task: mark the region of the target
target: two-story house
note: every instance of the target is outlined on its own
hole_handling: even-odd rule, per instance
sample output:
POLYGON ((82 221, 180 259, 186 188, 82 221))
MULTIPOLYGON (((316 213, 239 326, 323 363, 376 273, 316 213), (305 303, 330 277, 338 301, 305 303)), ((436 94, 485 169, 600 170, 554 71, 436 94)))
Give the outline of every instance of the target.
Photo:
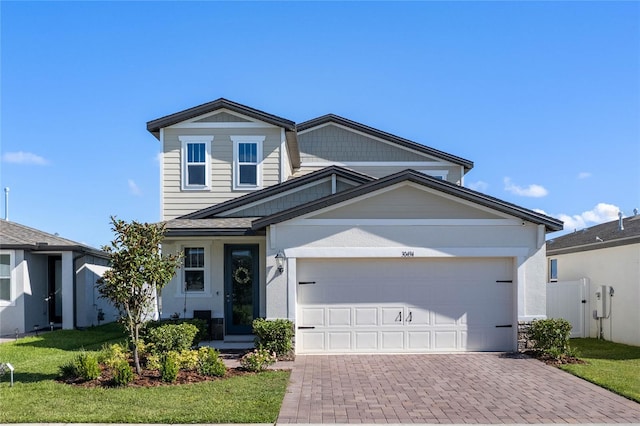
POLYGON ((160 142, 162 149, 161 181, 162 215, 168 230, 163 250, 184 252, 184 265, 176 276, 162 291, 162 316, 193 316, 195 311, 207 311, 224 322, 225 340, 251 333, 251 321, 258 317, 292 319, 296 328, 297 353, 360 352, 489 351, 516 349, 518 322, 545 316, 545 233, 562 229, 561 221, 463 187, 464 177, 474 164, 470 161, 332 114, 298 123, 224 99, 218 100, 148 122, 146 127, 160 142))

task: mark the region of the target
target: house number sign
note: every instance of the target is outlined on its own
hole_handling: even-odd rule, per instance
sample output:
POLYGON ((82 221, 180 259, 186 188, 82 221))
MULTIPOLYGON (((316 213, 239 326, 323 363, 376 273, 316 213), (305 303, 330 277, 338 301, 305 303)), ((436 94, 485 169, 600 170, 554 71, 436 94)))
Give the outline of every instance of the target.
POLYGON ((414 257, 414 251, 402 251, 401 253, 401 257, 414 257))

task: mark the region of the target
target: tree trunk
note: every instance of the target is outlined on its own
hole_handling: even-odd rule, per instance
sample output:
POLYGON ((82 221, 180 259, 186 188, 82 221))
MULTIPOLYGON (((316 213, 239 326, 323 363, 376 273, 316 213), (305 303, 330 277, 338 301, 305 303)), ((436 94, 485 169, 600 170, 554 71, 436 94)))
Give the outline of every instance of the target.
POLYGON ((139 358, 138 346, 139 344, 139 325, 136 324, 134 327, 134 332, 133 351, 133 355, 136 373, 141 375, 141 368, 139 358))

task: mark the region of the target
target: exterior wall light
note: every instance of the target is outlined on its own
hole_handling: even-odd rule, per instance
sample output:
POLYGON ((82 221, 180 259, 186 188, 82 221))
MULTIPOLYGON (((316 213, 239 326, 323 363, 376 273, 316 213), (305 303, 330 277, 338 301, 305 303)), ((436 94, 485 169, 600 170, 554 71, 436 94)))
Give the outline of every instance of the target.
POLYGON ((277 269, 279 273, 283 273, 284 271, 284 262, 286 258, 284 252, 280 251, 276 254, 275 258, 277 265, 277 269))

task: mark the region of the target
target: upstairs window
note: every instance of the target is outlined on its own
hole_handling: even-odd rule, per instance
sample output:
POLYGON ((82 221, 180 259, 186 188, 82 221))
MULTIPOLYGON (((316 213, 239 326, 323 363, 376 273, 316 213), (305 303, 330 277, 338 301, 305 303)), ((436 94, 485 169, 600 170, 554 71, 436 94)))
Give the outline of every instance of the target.
POLYGON ((184 292, 204 292, 205 288, 205 249, 202 247, 190 247, 184 249, 184 292))
POLYGON ((549 275, 549 282, 554 282, 558 281, 558 268, 557 259, 550 259, 549 262, 549 271, 548 269, 549 275))
POLYGON ((210 186, 210 145, 214 136, 180 136, 179 139, 182 144, 182 189, 187 190, 207 190, 210 186))
POLYGON ((11 268, 12 270, 11 256, 10 254, 2 253, 0 256, 0 301, 11 302, 11 268))
POLYGON ((233 181, 233 186, 234 190, 251 189, 257 189, 262 187, 262 147, 265 136, 231 136, 234 146, 234 153, 233 168, 234 172, 233 181))

